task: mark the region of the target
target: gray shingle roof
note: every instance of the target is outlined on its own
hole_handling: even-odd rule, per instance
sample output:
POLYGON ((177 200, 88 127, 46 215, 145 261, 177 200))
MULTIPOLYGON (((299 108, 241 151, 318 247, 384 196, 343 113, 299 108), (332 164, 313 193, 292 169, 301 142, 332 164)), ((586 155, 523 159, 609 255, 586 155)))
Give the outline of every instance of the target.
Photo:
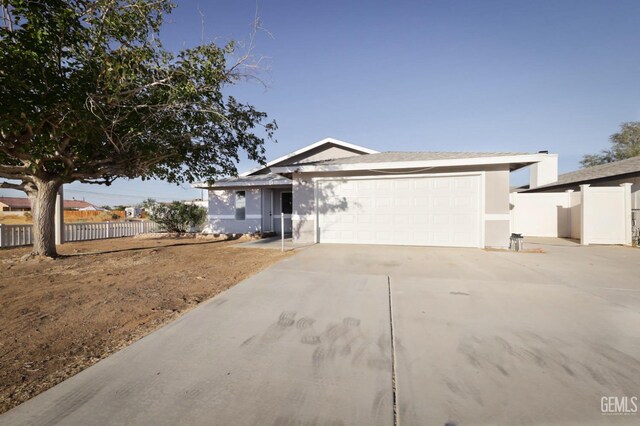
POLYGON ((380 153, 362 155, 325 161, 316 163, 320 165, 347 164, 360 164, 390 162, 417 161, 444 160, 453 159, 461 159, 485 157, 511 156, 518 155, 526 155, 530 153, 512 152, 403 152, 389 151, 380 153))
POLYGON ((556 182, 538 187, 531 190, 532 191, 574 184, 587 183, 594 180, 636 173, 640 173, 640 156, 636 156, 631 158, 601 165, 590 167, 559 175, 556 182))

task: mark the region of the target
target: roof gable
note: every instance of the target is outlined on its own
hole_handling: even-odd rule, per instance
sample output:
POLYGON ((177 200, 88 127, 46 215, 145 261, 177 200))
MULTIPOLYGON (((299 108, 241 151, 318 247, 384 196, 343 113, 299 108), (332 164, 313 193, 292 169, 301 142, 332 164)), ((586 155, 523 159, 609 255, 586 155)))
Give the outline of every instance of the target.
POLYGON ((264 166, 260 166, 239 175, 243 177, 258 174, 265 174, 270 172, 270 168, 274 166, 279 166, 300 164, 344 158, 368 154, 374 154, 379 152, 368 148, 331 138, 327 138, 307 146, 269 162, 264 166))

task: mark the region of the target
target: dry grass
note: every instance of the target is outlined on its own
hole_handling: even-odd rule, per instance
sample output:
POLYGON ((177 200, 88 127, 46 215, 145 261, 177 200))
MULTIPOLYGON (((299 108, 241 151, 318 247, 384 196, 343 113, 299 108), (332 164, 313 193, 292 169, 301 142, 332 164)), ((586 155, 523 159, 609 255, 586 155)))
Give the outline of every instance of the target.
POLYGON ((60 247, 60 253, 68 255, 57 260, 37 259, 23 261, 19 259, 29 252, 28 248, 0 250, 0 386, 0 413, 38 394, 122 348, 248 277, 289 255, 278 251, 234 247, 235 242, 203 240, 123 238, 66 244, 60 247))
MULTIPOLYGON (((73 211, 69 210, 64 212, 64 219, 65 223, 94 223, 112 221, 124 220, 125 216, 125 212, 121 211, 73 211)), ((32 224, 32 215, 17 214, 10 212, 0 212, 0 224, 12 225, 19 224, 32 224)))

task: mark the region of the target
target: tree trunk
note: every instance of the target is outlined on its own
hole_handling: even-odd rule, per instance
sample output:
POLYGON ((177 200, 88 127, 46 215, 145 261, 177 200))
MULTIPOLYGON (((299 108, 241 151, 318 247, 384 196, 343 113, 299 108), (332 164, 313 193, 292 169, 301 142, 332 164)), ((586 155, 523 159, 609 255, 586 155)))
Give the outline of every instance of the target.
POLYGON ((27 193, 31 203, 33 220, 33 255, 52 257, 57 257, 55 241, 55 209, 57 193, 61 183, 57 180, 46 181, 37 179, 34 183, 35 188, 31 190, 27 193))

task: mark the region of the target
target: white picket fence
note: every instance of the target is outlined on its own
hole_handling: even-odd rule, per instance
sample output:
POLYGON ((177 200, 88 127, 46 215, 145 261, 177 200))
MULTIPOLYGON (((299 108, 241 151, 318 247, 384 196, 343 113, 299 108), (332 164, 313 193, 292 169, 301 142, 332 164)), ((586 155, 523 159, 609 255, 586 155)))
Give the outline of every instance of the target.
MULTIPOLYGON (((129 222, 78 223, 64 223, 65 242, 81 241, 132 236, 142 233, 158 232, 159 227, 155 222, 145 221, 133 221, 129 222)), ((33 242, 33 225, 8 225, 0 224, 0 248, 5 247, 9 247, 31 245, 33 242)))

